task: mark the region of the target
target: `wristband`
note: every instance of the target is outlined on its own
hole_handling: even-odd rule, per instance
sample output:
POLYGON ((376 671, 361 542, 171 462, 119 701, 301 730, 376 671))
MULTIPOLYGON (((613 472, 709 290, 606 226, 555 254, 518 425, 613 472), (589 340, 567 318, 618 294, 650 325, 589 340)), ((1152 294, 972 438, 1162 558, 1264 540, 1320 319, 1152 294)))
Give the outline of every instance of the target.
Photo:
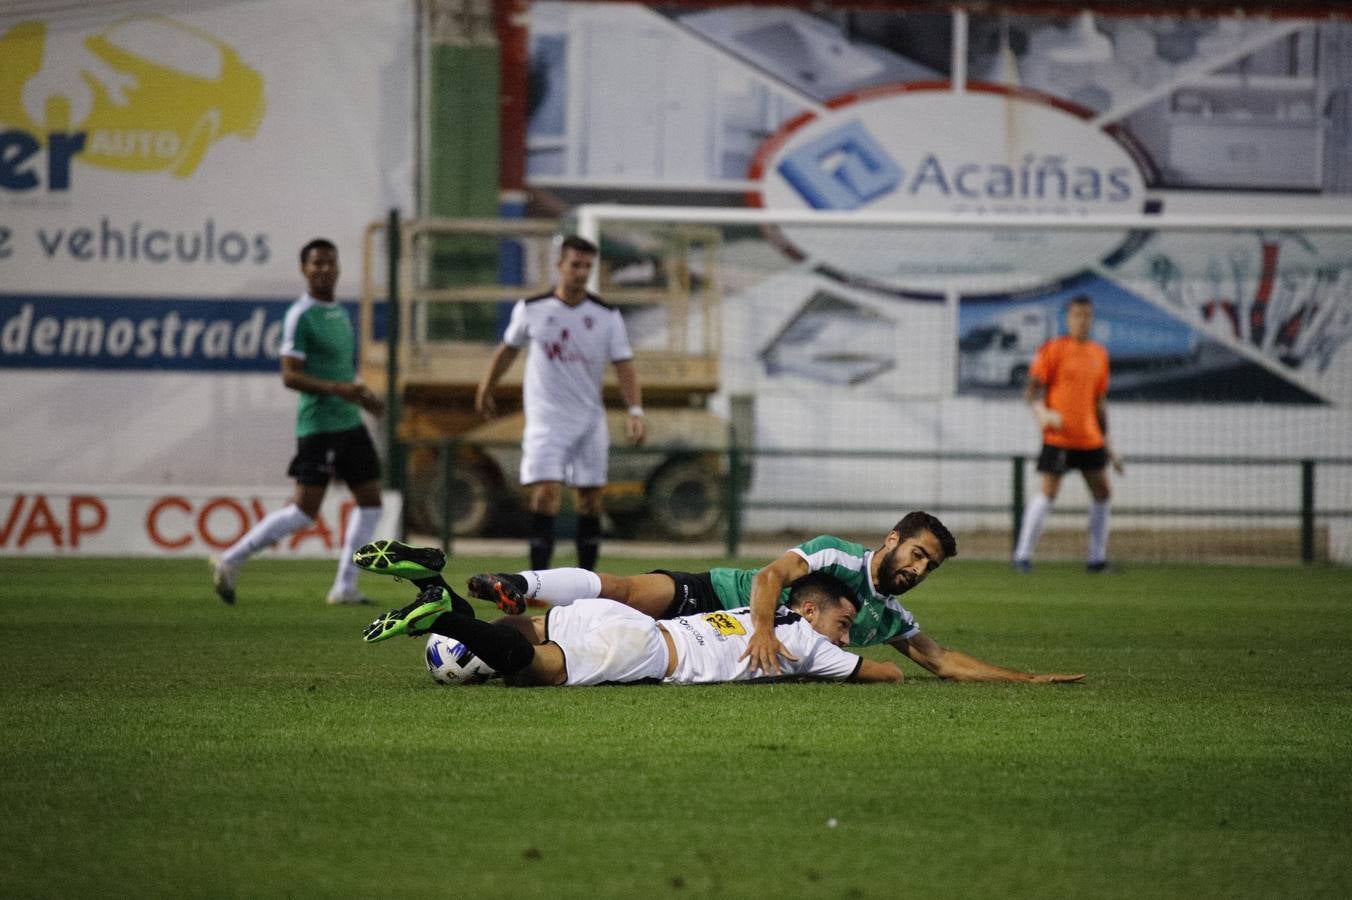
POLYGON ((645 414, 642 405, 633 405, 628 408, 629 417, 644 417, 645 414))

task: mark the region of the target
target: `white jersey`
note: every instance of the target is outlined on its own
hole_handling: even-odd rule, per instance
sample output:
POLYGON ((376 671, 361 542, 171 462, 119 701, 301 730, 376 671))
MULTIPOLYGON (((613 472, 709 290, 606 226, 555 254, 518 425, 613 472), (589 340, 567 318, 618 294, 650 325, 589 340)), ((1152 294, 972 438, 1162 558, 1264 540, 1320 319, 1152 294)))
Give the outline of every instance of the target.
POLYGON ((620 312, 589 293, 581 303, 571 307, 552 293, 517 301, 502 340, 517 349, 529 348, 523 390, 527 434, 539 430, 581 433, 603 418, 602 387, 606 364, 631 360, 633 355, 620 312))
MULTIPOLYGON (((750 659, 739 659, 746 651, 752 629, 749 607, 661 620, 659 624, 670 634, 676 649, 677 667, 665 681, 675 683, 709 683, 751 680, 750 659)), ((783 676, 815 677, 832 680, 845 680, 855 674, 862 662, 861 658, 838 647, 813 629, 806 620, 782 607, 776 611, 775 636, 797 660, 779 659, 783 676)), ((759 669, 754 678, 767 677, 759 669)))
POLYGON ((568 606, 551 606, 545 617, 545 640, 557 644, 564 654, 566 685, 580 686, 662 679, 668 667, 668 652, 654 619, 632 608, 611 600, 596 598, 578 599, 568 606))

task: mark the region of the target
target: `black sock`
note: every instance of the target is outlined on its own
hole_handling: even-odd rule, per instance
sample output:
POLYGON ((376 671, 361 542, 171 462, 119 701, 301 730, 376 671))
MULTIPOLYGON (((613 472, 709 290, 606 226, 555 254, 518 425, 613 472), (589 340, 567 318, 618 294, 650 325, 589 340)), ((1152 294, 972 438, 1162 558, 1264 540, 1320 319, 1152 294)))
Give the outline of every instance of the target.
POLYGON ((532 516, 530 529, 529 546, 530 565, 532 569, 540 570, 549 568, 555 542, 555 516, 535 512, 532 516))
POLYGON ((599 553, 601 526, 600 516, 578 516, 577 520, 576 539, 578 562, 579 567, 594 572, 599 553))
POLYGON ((431 623, 430 632, 460 641, 485 663, 502 675, 512 675, 526 668, 534 658, 534 647, 524 635, 511 626, 481 621, 473 618, 452 612, 441 615, 431 623))
POLYGON ((443 588, 450 597, 453 611, 457 613, 471 618, 475 617, 473 606, 466 600, 456 593, 444 579, 439 574, 429 578, 416 580, 412 582, 418 589, 420 594, 424 588, 434 585, 443 588))

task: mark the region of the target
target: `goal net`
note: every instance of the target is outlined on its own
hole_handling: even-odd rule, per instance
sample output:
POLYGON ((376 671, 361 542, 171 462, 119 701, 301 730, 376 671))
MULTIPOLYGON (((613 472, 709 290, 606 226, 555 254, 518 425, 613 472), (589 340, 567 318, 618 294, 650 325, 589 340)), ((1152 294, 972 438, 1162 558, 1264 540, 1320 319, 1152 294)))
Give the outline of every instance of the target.
MULTIPOLYGON (((662 344, 678 329, 683 342, 718 359, 716 388, 703 403, 733 426, 749 469, 735 512, 744 534, 844 532, 875 541, 907 510, 924 508, 944 517, 974 555, 1006 555, 1022 502, 1040 487, 1034 467, 1041 439, 1023 395, 1029 365, 1041 343, 1065 331, 1065 304, 1081 294, 1094 301, 1093 339, 1106 346, 1112 365, 1108 407, 1113 444, 1126 460, 1126 474, 1114 478, 1112 557, 1120 559, 1352 559, 1352 217, 1113 216, 1044 221, 1028 217, 836 214, 737 209, 592 205, 576 210, 576 231, 601 245, 598 291, 669 290, 675 278, 692 297, 689 319, 669 316, 641 339, 662 344)), ((1088 494, 1072 472, 1054 508, 1038 557, 1083 558, 1088 494)))

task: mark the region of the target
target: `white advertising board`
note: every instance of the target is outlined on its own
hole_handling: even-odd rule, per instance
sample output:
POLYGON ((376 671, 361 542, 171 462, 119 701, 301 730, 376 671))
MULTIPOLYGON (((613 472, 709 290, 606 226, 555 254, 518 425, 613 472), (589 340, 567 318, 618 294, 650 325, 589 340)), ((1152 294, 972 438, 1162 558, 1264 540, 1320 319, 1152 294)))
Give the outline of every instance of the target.
POLYGON ((333 238, 355 263, 362 227, 394 206, 409 207, 413 177, 413 3, 330 3, 317 0, 216 4, 140 4, 129 14, 125 5, 33 18, 0 18, 0 263, 5 293, 78 294, 99 297, 277 297, 297 294, 297 251, 313 235, 333 238))
POLYGON ((0 5, 0 417, 23 426, 0 429, 0 479, 21 483, 287 484, 284 467, 294 449, 295 394, 280 385, 278 347, 284 310, 303 290, 297 251, 315 235, 335 241, 345 268, 337 296, 347 302, 357 294, 363 228, 395 207, 413 209, 416 5, 410 0, 377 3, 301 0, 177 3, 150 1, 112 4, 46 4, 50 12, 19 15, 0 5))
MULTIPOLYGON (((288 491, 232 487, 206 488, 165 488, 150 486, 68 485, 0 485, 0 556, 139 556, 200 557, 223 551, 266 515, 290 503, 288 491)), ((344 528, 355 504, 345 491, 332 490, 327 496, 315 523, 275 545, 267 554, 277 558, 335 558, 342 548, 344 528)), ((386 490, 382 496, 383 510, 376 534, 396 535, 402 511, 401 494, 386 490)))

